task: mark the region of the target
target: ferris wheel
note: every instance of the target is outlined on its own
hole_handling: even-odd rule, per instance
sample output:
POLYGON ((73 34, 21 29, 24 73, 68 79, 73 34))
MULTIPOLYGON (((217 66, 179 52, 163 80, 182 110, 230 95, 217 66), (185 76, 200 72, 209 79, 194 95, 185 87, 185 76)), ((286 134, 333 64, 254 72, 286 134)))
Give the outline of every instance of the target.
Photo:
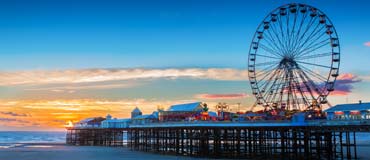
POLYGON ((249 52, 248 61, 248 74, 253 94, 257 99, 256 103, 268 109, 274 109, 279 108, 289 110, 307 110, 314 109, 322 105, 327 103, 327 97, 330 92, 334 91, 334 84, 339 74, 340 58, 340 48, 338 36, 333 24, 326 14, 314 7, 303 4, 292 3, 277 8, 268 14, 259 25, 252 40, 249 52))

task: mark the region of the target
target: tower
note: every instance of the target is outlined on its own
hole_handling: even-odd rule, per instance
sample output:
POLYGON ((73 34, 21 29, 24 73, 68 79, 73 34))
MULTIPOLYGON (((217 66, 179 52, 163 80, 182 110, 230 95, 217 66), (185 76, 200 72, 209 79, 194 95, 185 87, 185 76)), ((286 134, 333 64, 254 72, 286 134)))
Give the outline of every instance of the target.
POLYGON ((142 114, 141 110, 137 107, 135 107, 135 108, 131 113, 131 118, 135 118, 134 117, 142 115, 142 114))
POLYGON ((106 119, 108 120, 112 119, 112 116, 109 114, 107 114, 106 119))

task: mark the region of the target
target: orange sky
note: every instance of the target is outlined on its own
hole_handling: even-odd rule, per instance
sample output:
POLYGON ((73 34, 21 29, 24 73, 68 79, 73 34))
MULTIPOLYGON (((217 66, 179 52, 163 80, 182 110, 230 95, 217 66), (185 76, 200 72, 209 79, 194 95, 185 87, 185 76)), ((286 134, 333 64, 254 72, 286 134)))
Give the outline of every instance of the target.
MULTIPOLYGON (((70 122, 76 122, 84 118, 101 116, 105 117, 108 113, 117 118, 126 118, 130 117, 130 112, 137 106, 141 109, 144 114, 148 114, 154 112, 158 107, 166 109, 172 104, 191 102, 193 100, 179 101, 169 101, 161 102, 140 100, 132 101, 101 101, 95 100, 82 99, 78 100, 36 100, 0 101, 0 108, 1 106, 0 114, 1 118, 0 125, 0 130, 64 130, 65 126, 70 122)), ((216 105, 216 102, 209 102, 210 109, 213 110, 212 106, 216 105)), ((232 104, 230 108, 235 110, 237 106, 232 104)), ((242 107, 241 110, 245 110, 246 107, 242 107)))
POLYGON ((51 101, 43 100, 19 100, 17 101, 0 101, 0 108, 1 106, 0 114, 2 121, 0 121, 0 129, 9 130, 9 129, 36 130, 63 130, 64 126, 70 121, 75 122, 84 118, 89 117, 104 116, 109 113, 116 117, 124 118, 125 117, 129 117, 132 109, 137 105, 139 105, 145 108, 144 113, 148 112, 149 113, 156 109, 155 102, 149 103, 139 100, 135 102, 117 101, 107 101, 85 100, 49 100, 51 101))

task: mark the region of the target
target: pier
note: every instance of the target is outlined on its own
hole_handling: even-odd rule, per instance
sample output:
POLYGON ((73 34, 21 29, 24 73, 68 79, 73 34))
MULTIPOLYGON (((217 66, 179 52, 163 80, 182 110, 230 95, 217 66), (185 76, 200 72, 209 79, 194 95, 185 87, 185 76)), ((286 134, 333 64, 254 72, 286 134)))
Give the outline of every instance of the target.
POLYGON ((125 146, 127 142, 123 137, 127 137, 127 133, 128 133, 126 129, 114 129, 92 128, 69 128, 68 130, 67 128, 66 144, 78 145, 83 146, 125 146))
POLYGON ((258 158, 281 159, 357 159, 356 142, 356 133, 361 132, 370 132, 370 121, 327 121, 315 121, 303 123, 283 122, 248 122, 242 123, 220 122, 192 122, 186 123, 182 122, 170 123, 154 123, 145 125, 131 125, 130 127, 122 129, 79 128, 68 128, 66 143, 72 145, 87 145, 120 146, 129 147, 130 149, 139 151, 178 155, 197 157, 220 158, 244 158, 249 159, 258 158))

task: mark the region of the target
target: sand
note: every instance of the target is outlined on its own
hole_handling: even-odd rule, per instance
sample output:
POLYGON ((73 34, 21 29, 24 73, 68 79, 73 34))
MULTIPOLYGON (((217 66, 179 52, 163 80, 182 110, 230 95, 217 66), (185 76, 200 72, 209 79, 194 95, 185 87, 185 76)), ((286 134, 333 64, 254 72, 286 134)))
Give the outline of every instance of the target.
POLYGON ((0 148, 0 160, 125 160, 134 159, 139 160, 146 159, 150 160, 163 159, 193 159, 188 157, 178 157, 174 156, 157 154, 133 151, 127 148, 117 147, 109 147, 87 146, 70 146, 62 144, 22 144, 17 146, 9 148, 0 148))
MULTIPOLYGON (((144 160, 148 159, 152 160, 161 159, 161 160, 168 159, 176 159, 178 160, 195 159, 190 157, 179 156, 165 155, 150 153, 135 151, 131 151, 130 149, 121 147, 110 147, 88 146, 70 146, 63 144, 19 144, 15 146, 14 145, 9 148, 5 147, 0 147, 0 160, 127 160, 133 159, 140 160, 144 160)), ((359 142, 357 148, 358 158, 365 160, 370 159, 370 142, 359 142)))

